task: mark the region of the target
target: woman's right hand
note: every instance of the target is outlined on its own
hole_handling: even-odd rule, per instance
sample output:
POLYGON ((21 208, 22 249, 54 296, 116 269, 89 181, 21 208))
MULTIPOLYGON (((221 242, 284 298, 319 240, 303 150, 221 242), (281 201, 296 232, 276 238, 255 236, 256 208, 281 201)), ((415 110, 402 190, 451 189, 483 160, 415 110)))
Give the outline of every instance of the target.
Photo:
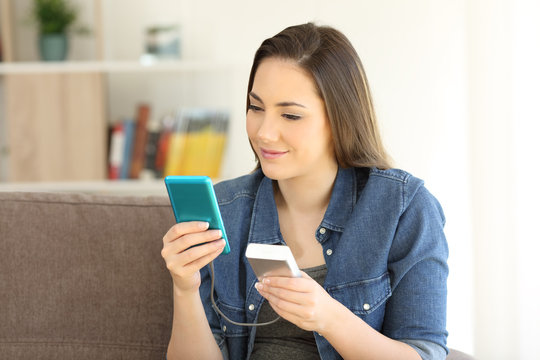
POLYGON ((179 223, 172 226, 163 238, 163 248, 161 253, 172 276, 175 290, 181 293, 188 293, 198 291, 201 282, 200 269, 209 263, 222 253, 225 244, 220 230, 208 230, 209 223, 205 222, 193 221, 179 223), (193 245, 203 244, 198 246, 193 245))

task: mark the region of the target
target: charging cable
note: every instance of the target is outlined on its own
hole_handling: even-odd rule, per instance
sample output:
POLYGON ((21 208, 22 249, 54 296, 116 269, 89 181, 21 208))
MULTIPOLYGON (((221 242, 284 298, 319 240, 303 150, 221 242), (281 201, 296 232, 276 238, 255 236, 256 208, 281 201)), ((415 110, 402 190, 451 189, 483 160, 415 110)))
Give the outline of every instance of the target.
POLYGON ((210 265, 211 275, 211 298, 212 306, 216 312, 220 315, 227 321, 235 325, 252 327, 269 325, 274 323, 278 321, 281 317, 279 316, 273 320, 268 322, 260 323, 244 323, 236 322, 230 319, 220 310, 215 302, 214 297, 214 268, 213 261, 208 265, 210 265))

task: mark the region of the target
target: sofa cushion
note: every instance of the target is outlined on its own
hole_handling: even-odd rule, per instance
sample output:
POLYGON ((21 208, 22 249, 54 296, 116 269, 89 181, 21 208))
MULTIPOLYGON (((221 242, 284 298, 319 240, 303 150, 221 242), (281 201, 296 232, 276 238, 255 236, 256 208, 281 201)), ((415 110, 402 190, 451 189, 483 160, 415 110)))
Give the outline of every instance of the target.
POLYGON ((170 335, 172 315, 172 289, 170 275, 160 255, 163 235, 175 220, 166 197, 126 197, 56 193, 0 193, 0 354, 7 359, 62 359, 66 358, 87 359, 156 359, 164 357, 170 335))

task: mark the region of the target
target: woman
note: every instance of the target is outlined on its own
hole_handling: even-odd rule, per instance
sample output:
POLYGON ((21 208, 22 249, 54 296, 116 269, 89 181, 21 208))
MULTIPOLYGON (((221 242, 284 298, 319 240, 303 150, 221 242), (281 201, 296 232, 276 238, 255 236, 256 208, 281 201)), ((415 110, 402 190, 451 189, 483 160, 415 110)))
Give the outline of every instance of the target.
POLYGON ((225 244, 218 230, 207 230, 207 222, 177 223, 164 237, 163 256, 172 275, 174 286, 174 319, 168 355, 169 359, 246 359, 444 359, 447 353, 445 322, 446 313, 447 245, 443 232, 444 216, 438 202, 424 187, 422 182, 403 171, 391 169, 379 136, 368 84, 358 55, 344 35, 332 28, 306 24, 288 28, 263 43, 256 53, 248 85, 246 129, 258 162, 257 170, 246 176, 217 184, 215 188, 231 248, 231 254, 219 256, 225 244), (257 280, 245 256, 247 243, 287 244, 303 272, 302 278, 272 277, 257 280), (215 267, 215 297, 218 308, 235 322, 254 323, 272 320, 278 314, 282 319, 268 326, 256 327, 239 326, 227 321, 212 308, 210 298, 210 271, 208 265, 213 260, 215 267))

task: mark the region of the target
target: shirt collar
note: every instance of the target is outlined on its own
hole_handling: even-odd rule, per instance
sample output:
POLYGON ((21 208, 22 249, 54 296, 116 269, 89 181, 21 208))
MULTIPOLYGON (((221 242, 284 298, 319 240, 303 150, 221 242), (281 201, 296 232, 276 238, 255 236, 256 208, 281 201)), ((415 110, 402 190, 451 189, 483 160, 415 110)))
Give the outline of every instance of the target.
MULTIPOLYGON (((278 215, 274 197, 272 180, 264 176, 260 184, 255 200, 252 215, 249 238, 248 242, 272 244, 283 243, 283 241, 279 227, 278 215)), ((356 202, 356 178, 354 168, 343 169, 339 168, 334 184, 329 204, 324 216, 321 226, 330 230, 342 232, 344 229, 356 202)))
POLYGON ((283 240, 279 229, 279 223, 277 210, 274 198, 272 180, 264 176, 259 186, 254 203, 249 238, 248 242, 272 244, 279 243, 283 240))
POLYGON ((344 232, 343 231, 347 222, 350 217, 356 202, 357 195, 356 176, 354 168, 346 168, 348 169, 339 168, 334 184, 330 201, 322 222, 321 226, 334 231, 344 232))

